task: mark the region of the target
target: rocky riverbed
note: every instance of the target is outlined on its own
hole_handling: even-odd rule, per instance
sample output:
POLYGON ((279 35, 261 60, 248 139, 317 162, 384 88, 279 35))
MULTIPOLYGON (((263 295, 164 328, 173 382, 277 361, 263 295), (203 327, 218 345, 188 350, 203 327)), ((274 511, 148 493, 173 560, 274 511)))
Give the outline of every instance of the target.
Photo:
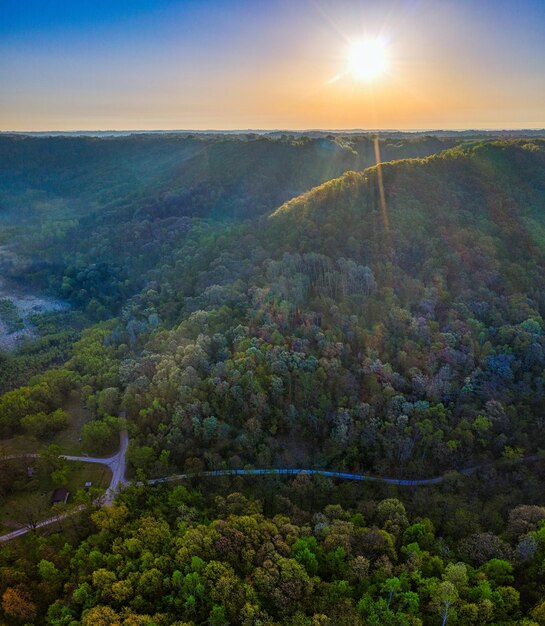
POLYGON ((62 301, 27 293, 15 291, 6 286, 0 278, 0 350, 7 351, 13 351, 21 340, 35 337, 35 332, 32 322, 33 316, 67 309, 68 305, 62 301))
POLYGON ((67 309, 69 305, 65 302, 33 293, 8 283, 2 276, 2 272, 15 262, 24 267, 24 261, 5 246, 1 245, 0 250, 0 351, 12 351, 16 349, 19 342, 26 338, 31 340, 35 335, 35 330, 32 321, 34 316, 67 309))

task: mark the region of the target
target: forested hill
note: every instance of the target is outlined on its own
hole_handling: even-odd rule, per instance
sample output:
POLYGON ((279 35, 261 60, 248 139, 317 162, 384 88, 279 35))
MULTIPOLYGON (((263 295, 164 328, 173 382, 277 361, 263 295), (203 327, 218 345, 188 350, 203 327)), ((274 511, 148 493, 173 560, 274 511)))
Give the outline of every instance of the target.
MULTIPOLYGON (((373 137, 367 136, 351 137, 331 136, 317 139, 285 136, 275 139, 255 136, 159 135, 149 134, 124 137, 62 137, 0 136, 0 188, 4 210, 12 207, 30 214, 36 203, 42 215, 62 202, 72 215, 97 212, 109 205, 122 206, 130 203, 134 209, 149 213, 152 219, 169 215, 213 216, 217 218, 234 217, 253 217, 271 210, 284 201, 322 182, 351 169, 362 169, 375 162, 373 137)), ((426 156, 455 145, 461 138, 420 137, 412 139, 380 140, 380 146, 385 159, 426 156)))
MULTIPOLYGON (((274 139, 255 136, 161 135, 150 134, 111 138, 0 136, 0 243, 10 247, 9 262, 0 263, 4 276, 26 284, 31 282, 86 309, 95 320, 118 312, 122 299, 144 285, 143 277, 151 268, 164 263, 200 218, 216 222, 243 220, 269 213, 283 202, 347 170, 363 168, 375 163, 374 140, 369 136, 352 137, 332 136, 313 139, 306 137, 283 137, 274 139)), ((453 138, 418 137, 413 139, 384 139, 379 142, 385 159, 429 155, 456 144, 461 139, 453 138)))
MULTIPOLYGON (((163 266, 151 290, 142 292, 131 314, 133 322, 138 311, 154 312, 174 328, 154 333, 146 345, 145 374, 141 360, 123 369, 128 382, 124 399, 139 428, 141 443, 168 454, 177 467, 197 457, 209 468, 250 462, 262 466, 293 463, 414 476, 471 463, 478 459, 517 456, 545 446, 544 312, 545 275, 544 144, 538 141, 482 144, 422 160, 411 160, 382 165, 385 206, 381 208, 376 168, 342 176, 283 206, 262 222, 187 241, 177 253, 173 267, 163 266), (184 294, 175 310, 168 293, 184 294)), ((119 328, 119 342, 129 336, 119 328)))
MULTIPOLYGON (((513 244, 496 250, 497 257, 513 256, 520 261, 521 255, 534 261, 543 243, 545 176, 545 143, 542 139, 529 142, 501 142, 479 143, 471 147, 453 149, 426 159, 412 159, 382 164, 382 174, 385 205, 382 209, 376 167, 372 167, 363 172, 350 172, 286 203, 271 215, 272 230, 284 238, 285 248, 302 252, 316 248, 323 252, 334 253, 348 245, 353 253, 372 262, 389 253, 402 264, 407 263, 409 250, 416 254, 414 268, 426 257, 435 257, 455 244, 448 236, 458 236, 457 229, 472 230, 476 240, 483 236, 497 237, 502 244, 513 244)), ((479 244, 479 248, 488 243, 486 239, 479 244)))
MULTIPOLYGON (((119 314, 128 299, 149 283, 156 269, 170 263, 178 250, 209 233, 226 225, 267 214, 287 199, 347 170, 361 169, 375 162, 374 139, 370 136, 278 137, 273 139, 251 135, 146 135, 119 137, 37 137, 0 134, 0 271, 6 294, 20 292, 21 288, 60 299, 72 307, 71 313, 56 316, 52 323, 40 324, 41 342, 21 347, 25 354, 0 369, 0 391, 11 387, 49 363, 61 363, 69 356, 75 330, 92 321, 105 320, 119 314)), ((428 155, 458 143, 462 138, 413 137, 380 139, 380 149, 387 158, 428 155)), ((177 299, 169 307, 178 308, 177 299)))
MULTIPOLYGON (((114 387, 134 426, 132 467, 151 474, 198 464, 205 469, 244 466, 311 466, 417 477, 489 459, 523 455, 545 446, 545 331, 545 142, 539 139, 476 143, 424 158, 385 163, 380 167, 384 194, 382 201, 377 167, 347 173, 292 200, 269 215, 243 223, 193 218, 181 234, 169 225, 166 238, 138 213, 121 228, 121 213, 109 212, 120 228, 112 232, 104 225, 101 238, 76 242, 78 261, 62 276, 62 291, 76 305, 112 318, 115 303, 120 316, 79 343, 70 367, 85 381, 87 395, 114 387), (124 280, 110 271, 111 266, 85 265, 100 245, 114 259, 122 247, 131 250, 131 228, 152 243, 126 259, 130 270, 140 266, 142 289, 133 297, 124 280)), ((5 434, 21 431, 20 415, 6 410, 5 434)))

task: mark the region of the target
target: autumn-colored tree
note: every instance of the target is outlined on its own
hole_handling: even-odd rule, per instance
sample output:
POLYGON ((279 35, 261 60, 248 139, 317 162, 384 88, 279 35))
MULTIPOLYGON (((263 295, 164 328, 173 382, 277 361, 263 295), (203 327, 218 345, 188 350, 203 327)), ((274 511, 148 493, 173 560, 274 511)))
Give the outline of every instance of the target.
POLYGON ((31 599, 29 593, 22 588, 18 587, 8 587, 2 595, 2 609, 6 615, 20 622, 31 622, 35 619, 37 609, 36 605, 31 599))

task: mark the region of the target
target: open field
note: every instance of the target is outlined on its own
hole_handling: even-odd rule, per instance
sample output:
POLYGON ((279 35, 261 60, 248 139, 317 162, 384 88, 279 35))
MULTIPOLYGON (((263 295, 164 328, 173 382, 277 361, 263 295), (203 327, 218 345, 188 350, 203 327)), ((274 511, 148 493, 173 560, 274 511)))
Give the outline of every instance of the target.
MULTIPOLYGON (((51 499, 54 487, 48 477, 42 477, 36 476, 23 485, 14 493, 0 499, 0 533, 4 533, 19 527, 29 521, 40 521, 49 517, 55 512, 51 505, 51 499)), ((106 489, 111 479, 111 472, 106 466, 89 463, 72 462, 70 466, 69 478, 66 486, 70 494, 67 504, 68 508, 74 506, 74 497, 77 492, 82 489, 87 481, 91 481, 94 487, 106 489)))

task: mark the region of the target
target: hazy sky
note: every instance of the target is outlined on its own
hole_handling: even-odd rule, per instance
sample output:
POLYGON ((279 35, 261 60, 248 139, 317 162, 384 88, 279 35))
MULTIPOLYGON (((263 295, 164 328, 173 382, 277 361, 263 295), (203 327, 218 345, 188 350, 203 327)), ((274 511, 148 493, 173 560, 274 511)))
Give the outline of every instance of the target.
POLYGON ((0 0, 0 130, 142 129, 351 128, 545 128, 545 0, 86 0, 0 0), (387 43, 388 71, 371 82, 359 82, 350 75, 343 75, 350 41, 379 36, 387 43))

